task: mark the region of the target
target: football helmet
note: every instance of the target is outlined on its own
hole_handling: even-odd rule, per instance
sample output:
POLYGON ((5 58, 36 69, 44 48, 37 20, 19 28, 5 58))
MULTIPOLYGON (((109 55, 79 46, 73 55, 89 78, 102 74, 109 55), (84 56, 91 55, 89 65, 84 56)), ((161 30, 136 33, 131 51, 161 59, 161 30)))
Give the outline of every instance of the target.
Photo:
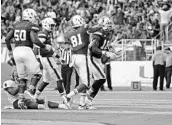
POLYGON ((79 15, 76 15, 71 18, 71 23, 72 27, 79 27, 85 24, 85 20, 79 15))
POLYGON ((36 11, 32 9, 28 8, 29 9, 25 9, 22 14, 22 20, 27 20, 35 24, 39 23, 38 22, 38 17, 36 11))
POLYGON ((105 30, 111 30, 112 28, 112 23, 110 19, 108 17, 105 16, 101 17, 98 21, 98 25, 99 25, 105 30))
POLYGON ((6 80, 3 84, 3 89, 9 88, 10 87, 17 87, 17 84, 12 80, 6 80))
POLYGON ((55 12, 47 12, 46 17, 50 17, 51 18, 56 19, 57 17, 55 12))
POLYGON ((55 26, 56 25, 54 20, 53 19, 48 17, 48 18, 43 19, 42 22, 42 28, 47 30, 48 31, 52 31, 55 26))

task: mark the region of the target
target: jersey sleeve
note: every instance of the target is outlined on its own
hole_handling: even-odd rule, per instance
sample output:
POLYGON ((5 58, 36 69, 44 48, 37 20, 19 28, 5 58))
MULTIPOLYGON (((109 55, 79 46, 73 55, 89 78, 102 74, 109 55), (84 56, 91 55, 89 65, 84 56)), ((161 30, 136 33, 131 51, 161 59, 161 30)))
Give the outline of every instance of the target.
POLYGON ((40 28, 36 25, 32 24, 30 28, 30 30, 31 30, 35 32, 39 32, 40 30, 40 28))
POLYGON ((93 34, 91 40, 91 41, 90 45, 91 43, 90 48, 91 52, 95 54, 95 55, 102 56, 102 51, 103 50, 99 49, 99 44, 101 37, 98 35, 93 34))
POLYGON ((45 33, 41 31, 39 32, 38 33, 38 38, 42 38, 47 39, 48 35, 45 33))

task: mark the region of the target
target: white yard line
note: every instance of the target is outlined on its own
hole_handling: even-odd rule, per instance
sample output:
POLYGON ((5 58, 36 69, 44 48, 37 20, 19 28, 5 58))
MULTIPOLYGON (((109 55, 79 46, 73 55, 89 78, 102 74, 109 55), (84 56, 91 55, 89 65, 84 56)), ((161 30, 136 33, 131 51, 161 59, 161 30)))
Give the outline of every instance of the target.
POLYGON ((53 112, 62 113, 81 113, 81 114, 85 113, 98 114, 102 113, 107 114, 139 114, 154 115, 172 115, 172 112, 160 111, 130 111, 126 110, 122 111, 113 111, 97 110, 2 110, 1 113, 21 113, 19 112, 24 113, 31 112, 36 113, 36 112, 40 113, 42 112, 47 113, 45 112, 49 113, 51 112, 55 113, 53 112))

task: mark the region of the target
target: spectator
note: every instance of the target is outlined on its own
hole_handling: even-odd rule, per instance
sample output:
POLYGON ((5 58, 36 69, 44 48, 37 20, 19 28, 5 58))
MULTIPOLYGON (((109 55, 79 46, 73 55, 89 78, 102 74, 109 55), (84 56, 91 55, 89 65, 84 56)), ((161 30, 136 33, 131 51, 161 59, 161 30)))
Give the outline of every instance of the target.
POLYGON ((155 49, 157 49, 156 53, 154 54, 152 59, 153 63, 153 73, 154 71, 153 75, 154 73, 153 80, 153 90, 155 90, 156 92, 157 88, 158 78, 160 75, 160 86, 159 88, 162 92, 164 83, 165 72, 166 58, 166 57, 164 53, 162 52, 162 48, 163 47, 159 46, 155 49))
POLYGON ((157 8, 156 5, 154 5, 155 9, 155 11, 159 12, 160 16, 160 31, 162 31, 161 36, 161 38, 164 34, 164 42, 168 42, 169 41, 168 38, 168 25, 170 21, 170 15, 172 12, 172 10, 169 5, 170 4, 164 3, 162 7, 162 9, 157 8))
POLYGON ((165 75, 166 81, 166 88, 169 89, 170 88, 172 73, 172 53, 170 49, 171 48, 167 48, 166 47, 165 52, 167 56, 165 57, 167 57, 166 60, 165 75))

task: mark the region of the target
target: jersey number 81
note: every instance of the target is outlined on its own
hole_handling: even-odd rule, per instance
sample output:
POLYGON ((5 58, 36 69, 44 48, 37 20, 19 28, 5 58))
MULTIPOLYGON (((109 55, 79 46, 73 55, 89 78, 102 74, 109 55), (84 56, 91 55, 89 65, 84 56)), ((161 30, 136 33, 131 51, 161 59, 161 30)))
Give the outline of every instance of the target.
POLYGON ((15 30, 14 35, 16 41, 25 41, 26 39, 26 30, 15 30))
POLYGON ((71 40, 73 47, 75 47, 82 44, 81 36, 82 35, 78 34, 75 36, 71 36, 70 40, 71 40))

